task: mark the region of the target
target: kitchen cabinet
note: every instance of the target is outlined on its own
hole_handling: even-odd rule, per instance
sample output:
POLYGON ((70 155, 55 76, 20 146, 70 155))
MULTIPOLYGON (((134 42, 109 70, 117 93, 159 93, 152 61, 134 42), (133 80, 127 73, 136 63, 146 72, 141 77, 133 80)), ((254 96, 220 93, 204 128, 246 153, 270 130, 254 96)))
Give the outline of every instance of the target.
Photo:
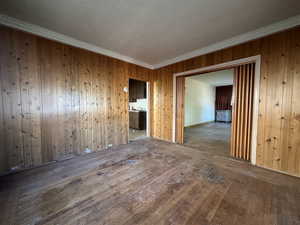
POLYGON ((129 101, 132 102, 136 102, 137 99, 142 99, 146 98, 146 82, 136 80, 132 79, 130 79, 129 82, 129 101))
POLYGON ((146 112, 144 111, 130 110, 129 113, 129 127, 133 129, 144 130, 146 129, 146 112))
POLYGON ((232 113, 231 110, 216 110, 216 121, 219 122, 231 122, 232 118, 231 119, 232 114, 231 116, 232 113))

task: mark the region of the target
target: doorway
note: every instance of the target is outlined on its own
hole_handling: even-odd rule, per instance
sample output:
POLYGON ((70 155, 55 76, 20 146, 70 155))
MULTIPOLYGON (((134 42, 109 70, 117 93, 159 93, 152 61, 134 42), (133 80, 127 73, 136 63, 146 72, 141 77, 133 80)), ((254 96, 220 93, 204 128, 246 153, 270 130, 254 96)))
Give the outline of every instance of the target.
POLYGON ((233 157, 251 161, 252 164, 256 164, 257 129, 258 117, 259 93, 260 69, 261 58, 260 55, 232 61, 202 68, 175 74, 173 78, 173 93, 174 97, 173 101, 173 141, 180 144, 184 144, 184 126, 185 84, 186 78, 195 75, 204 74, 209 72, 213 72, 230 69, 234 69, 233 99, 234 103, 232 107, 232 123, 230 145, 230 156, 233 157))
POLYGON ((133 79, 129 79, 129 101, 128 105, 129 115, 129 141, 137 140, 149 136, 149 90, 149 86, 148 82, 133 79))
POLYGON ((184 112, 184 145, 206 152, 221 156, 230 156, 230 141, 231 133, 232 111, 233 81, 234 73, 234 69, 230 69, 228 70, 224 70, 213 72, 190 76, 185 78, 185 89, 184 112))

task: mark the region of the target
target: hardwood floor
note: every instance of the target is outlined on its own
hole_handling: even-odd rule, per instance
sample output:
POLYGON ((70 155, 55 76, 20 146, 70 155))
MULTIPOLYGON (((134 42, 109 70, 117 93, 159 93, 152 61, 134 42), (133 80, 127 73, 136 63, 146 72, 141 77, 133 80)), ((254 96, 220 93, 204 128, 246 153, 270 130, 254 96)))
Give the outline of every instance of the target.
POLYGON ((216 155, 224 156, 229 157, 230 155, 230 145, 231 123, 213 122, 190 127, 186 127, 184 135, 185 135, 184 141, 184 145, 203 151, 209 152, 216 155))
POLYGON ((130 128, 129 131, 129 140, 131 141, 136 140, 138 139, 147 137, 146 130, 139 130, 130 128))
POLYGON ((101 152, 93 153, 53 164, 0 178, 0 225, 7 225, 43 225, 132 225, 136 224, 147 225, 159 224, 172 225, 194 224, 201 225, 228 225, 239 224, 247 225, 274 224, 279 225, 300 224, 300 179, 254 167, 247 163, 211 154, 184 146, 147 138, 101 152))

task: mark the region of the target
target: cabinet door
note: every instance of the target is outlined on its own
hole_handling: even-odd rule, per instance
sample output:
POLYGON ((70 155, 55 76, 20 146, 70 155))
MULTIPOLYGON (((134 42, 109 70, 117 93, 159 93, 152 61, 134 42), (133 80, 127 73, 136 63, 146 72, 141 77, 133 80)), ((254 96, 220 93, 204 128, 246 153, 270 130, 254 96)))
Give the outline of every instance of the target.
POLYGON ((142 111, 140 111, 139 114, 139 129, 141 130, 145 130, 146 128, 146 112, 142 111))
POLYGON ((129 115, 129 127, 133 129, 139 129, 139 113, 137 112, 131 112, 130 110, 129 115))
POLYGON ((130 79, 129 82, 129 99, 131 102, 135 102, 137 99, 141 99, 146 98, 146 82, 130 79))
POLYGON ((138 81, 137 86, 137 99, 141 99, 146 98, 145 93, 146 95, 146 83, 141 81, 138 81))
POLYGON ((136 97, 136 87, 135 80, 130 79, 129 82, 129 101, 131 102, 135 102, 137 98, 136 97))

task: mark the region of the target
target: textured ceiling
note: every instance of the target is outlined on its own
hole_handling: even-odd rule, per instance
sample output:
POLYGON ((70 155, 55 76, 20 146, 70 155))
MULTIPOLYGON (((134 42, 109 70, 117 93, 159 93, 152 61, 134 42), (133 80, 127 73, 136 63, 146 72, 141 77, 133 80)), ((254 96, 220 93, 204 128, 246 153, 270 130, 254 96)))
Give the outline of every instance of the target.
POLYGON ((1 0, 0 7, 0 13, 43 27, 121 54, 153 65, 189 52, 270 24, 300 14, 300 0, 294 0, 179 0, 150 0, 146 1, 138 0, 33 0, 1 0))
POLYGON ((214 86, 218 86, 233 85, 233 81, 234 71, 233 69, 229 70, 225 70, 214 72, 197 75, 189 77, 189 79, 194 79, 202 82, 207 83, 214 86))

